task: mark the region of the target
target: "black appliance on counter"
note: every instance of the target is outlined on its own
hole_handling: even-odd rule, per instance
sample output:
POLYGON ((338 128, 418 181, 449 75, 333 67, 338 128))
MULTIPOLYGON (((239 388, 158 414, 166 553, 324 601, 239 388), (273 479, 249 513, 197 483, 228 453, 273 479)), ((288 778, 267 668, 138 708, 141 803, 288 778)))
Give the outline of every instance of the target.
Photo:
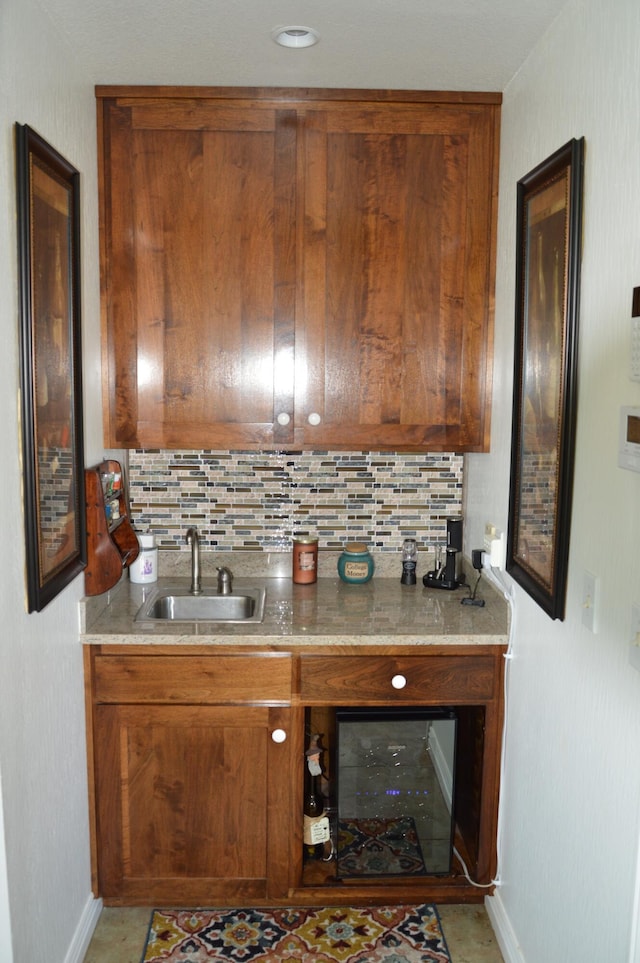
POLYGON ((439 553, 436 559, 436 568, 423 576, 423 586, 428 587, 450 590, 456 589, 465 584, 465 578, 462 568, 462 547, 463 535, 462 524, 463 520, 461 515, 447 519, 447 541, 444 562, 439 553))

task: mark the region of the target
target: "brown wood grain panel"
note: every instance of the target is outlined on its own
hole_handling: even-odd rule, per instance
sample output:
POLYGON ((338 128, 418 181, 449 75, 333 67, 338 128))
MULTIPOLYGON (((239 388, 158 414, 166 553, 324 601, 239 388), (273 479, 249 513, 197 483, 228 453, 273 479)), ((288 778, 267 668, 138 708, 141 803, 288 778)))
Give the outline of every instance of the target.
POLYGON ((477 232, 490 213, 493 154, 491 147, 492 117, 439 108, 437 117, 421 118, 415 106, 392 112, 366 106, 304 113, 305 208, 303 257, 305 310, 297 331, 309 377, 305 396, 298 399, 297 422, 304 427, 304 444, 357 448, 390 447, 405 449, 421 447, 480 450, 485 442, 484 421, 491 362, 482 345, 492 323, 486 299, 492 245, 475 246, 477 232), (307 427, 305 419, 311 410, 322 414, 319 427, 307 427))
POLYGON ((261 106, 253 109, 244 105, 241 111, 234 105, 205 103, 197 99, 180 98, 173 100, 164 100, 141 105, 137 100, 130 100, 132 127, 137 130, 214 131, 223 131, 272 132, 275 127, 275 111, 261 106))
POLYGON ((318 125, 329 133, 344 134, 355 134, 398 135, 411 136, 416 134, 442 136, 466 132, 471 118, 477 116, 486 117, 486 110, 481 107, 465 107, 446 105, 430 105, 427 110, 423 104, 394 104, 393 108, 372 103, 363 103, 357 105, 345 104, 320 105, 317 109, 312 105, 306 108, 306 115, 310 126, 318 125))
POLYGON ((496 672, 495 661, 492 657, 472 656, 463 659, 455 656, 411 657, 374 657, 346 656, 337 658, 303 655, 300 659, 300 700, 305 704, 362 705, 431 705, 480 703, 496 698, 496 672), (390 682, 395 674, 405 675, 407 683, 404 689, 395 689, 390 682))
POLYGON ((104 345, 103 366, 106 370, 103 398, 106 439, 115 439, 125 447, 136 446, 138 442, 136 430, 137 416, 137 330, 132 320, 136 298, 137 277, 135 255, 134 233, 131 228, 134 216, 135 181, 129 176, 133 154, 133 146, 129 111, 106 104, 107 118, 104 127, 105 136, 104 149, 106 156, 103 167, 105 181, 103 188, 104 207, 101 220, 103 227, 105 260, 102 266, 102 292, 108 339, 104 345))
POLYGON ((217 102, 223 100, 239 103, 246 107, 252 103, 295 106, 299 107, 307 103, 326 102, 326 106, 335 106, 351 101, 381 103, 457 104, 498 105, 503 101, 501 92, 481 91, 451 91, 407 90, 368 88, 328 88, 215 86, 129 85, 95 85, 96 98, 116 98, 124 106, 148 103, 163 103, 168 99, 191 99, 199 102, 209 100, 217 102))
POLYGON ((291 697, 291 657, 272 654, 261 656, 157 656, 151 655, 125 656, 96 656, 94 672, 94 698, 97 703, 235 704, 241 702, 287 704, 291 697))
POLYGON ((260 766, 266 766, 268 807, 266 836, 267 856, 268 895, 273 899, 285 899, 289 890, 292 865, 292 848, 296 848, 297 828, 301 823, 302 806, 298 798, 295 774, 299 769, 303 754, 299 739, 303 731, 303 718, 299 710, 275 707, 269 710, 269 737, 267 741, 266 758, 260 761, 260 766), (270 735, 277 729, 283 729, 287 739, 282 743, 274 742, 270 735))
POLYGON ((465 306, 462 352, 464 358, 474 358, 474 364, 466 364, 464 371, 464 388, 461 399, 460 422, 464 429, 464 441, 482 437, 488 451, 490 430, 493 338, 493 325, 495 278, 495 258, 497 211, 499 128, 496 120, 492 123, 475 116, 470 124, 468 162, 465 179, 468 202, 465 235, 467 239, 464 252, 465 306))
MULTIPOLYGON (((119 291, 106 323, 109 331, 107 353, 112 359, 109 404, 115 411, 107 424, 112 443, 167 447, 236 447, 244 441, 253 447, 273 443, 275 357, 274 304, 280 309, 290 300, 278 341, 283 346, 292 323, 290 292, 278 304, 273 291, 293 284, 292 245, 289 220, 280 218, 278 244, 275 237, 276 180, 274 118, 258 125, 235 108, 236 126, 227 122, 208 130, 209 111, 186 129, 175 130, 175 124, 131 130, 128 116, 120 150, 110 134, 105 172, 105 223, 113 238, 112 247, 121 250, 126 236, 126 258, 111 258, 106 270, 110 291, 119 291)), ((281 156, 296 156, 290 144, 281 149, 281 156)), ((292 181, 285 167, 286 185, 291 195, 292 181)), ((277 186, 282 200, 285 180, 277 186)))
POLYGON ((297 239, 297 287, 301 310, 297 310, 295 339, 296 371, 300 368, 303 376, 295 378, 295 422, 304 431, 309 413, 325 411, 325 375, 324 364, 325 318, 327 309, 326 258, 327 217, 326 205, 327 185, 327 140, 323 130, 309 128, 306 114, 298 118, 300 131, 298 164, 305 174, 299 187, 297 217, 300 228, 297 239))
POLYGON ((251 708, 101 706, 95 715, 104 736, 98 762, 100 801, 100 876, 107 893, 119 890, 127 880, 147 880, 149 893, 158 882, 171 880, 175 891, 177 879, 218 878, 228 880, 261 880, 259 891, 264 892, 267 869, 267 809, 265 760, 269 726, 269 709, 251 708))
POLYGON ((136 215, 135 222, 136 263, 138 279, 135 315, 130 319, 138 332, 138 433, 142 422, 162 423, 168 416, 179 424, 183 422, 185 408, 195 418, 200 412, 189 405, 194 395, 192 386, 201 368, 198 357, 204 300, 200 284, 186 284, 187 277, 200 277, 204 268, 204 254, 201 240, 203 231, 203 138, 200 132, 150 132, 134 134, 136 147, 134 171, 136 215))
POLYGON ((274 327, 274 377, 272 421, 274 442, 284 445, 292 442, 294 426, 295 344, 297 234, 296 189, 297 141, 296 114, 292 111, 280 111, 277 115, 274 180, 274 303, 273 307, 274 327), (285 425, 279 424, 277 419, 280 414, 287 414, 291 420, 285 425))

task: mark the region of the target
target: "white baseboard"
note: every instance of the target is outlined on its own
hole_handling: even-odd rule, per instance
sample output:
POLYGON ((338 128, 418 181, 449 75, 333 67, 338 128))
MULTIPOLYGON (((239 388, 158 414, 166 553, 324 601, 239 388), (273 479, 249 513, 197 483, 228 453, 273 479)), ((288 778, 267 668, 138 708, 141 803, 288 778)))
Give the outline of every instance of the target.
POLYGON ((103 901, 90 896, 86 904, 63 963, 82 963, 85 956, 103 907, 103 901))
POLYGON ((527 963, 514 932, 500 896, 500 891, 496 890, 493 896, 485 896, 485 907, 493 928, 502 954, 506 963, 527 963))

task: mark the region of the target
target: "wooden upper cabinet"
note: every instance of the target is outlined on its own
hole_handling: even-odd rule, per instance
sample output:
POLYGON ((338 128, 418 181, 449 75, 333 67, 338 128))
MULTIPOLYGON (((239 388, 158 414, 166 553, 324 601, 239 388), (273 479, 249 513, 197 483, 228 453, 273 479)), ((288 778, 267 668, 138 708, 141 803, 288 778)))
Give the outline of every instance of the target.
POLYGON ((310 90, 186 88, 98 88, 106 443, 111 447, 260 449, 276 447, 483 451, 489 443, 499 95, 310 90))
POLYGON ((318 411, 322 418, 316 427, 304 425, 304 442, 327 448, 346 444, 356 449, 378 446, 397 449, 480 450, 488 447, 492 335, 493 241, 492 235, 495 133, 493 112, 478 106, 364 105, 305 111, 304 118, 304 235, 302 244, 304 297, 299 323, 304 330, 303 373, 296 412, 318 411))
POLYGON ((292 410, 293 369, 282 362, 291 352, 295 283, 294 243, 295 121, 290 111, 163 100, 138 103, 104 102, 103 229, 106 415, 108 441, 126 447, 206 448, 261 447, 280 441, 274 429, 274 402, 292 410))

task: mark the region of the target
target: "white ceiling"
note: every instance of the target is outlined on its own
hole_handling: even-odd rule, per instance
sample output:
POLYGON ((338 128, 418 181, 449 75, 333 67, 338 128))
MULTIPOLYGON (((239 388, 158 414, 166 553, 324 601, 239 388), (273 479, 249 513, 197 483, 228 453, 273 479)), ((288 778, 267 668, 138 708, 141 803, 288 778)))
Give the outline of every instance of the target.
POLYGON ((567 0, 39 0, 40 7, 48 12, 55 29, 67 37, 94 84, 145 84, 336 87, 502 91, 545 31, 567 0), (270 37, 274 26, 304 25, 319 31, 320 43, 304 50, 278 47, 270 37))

